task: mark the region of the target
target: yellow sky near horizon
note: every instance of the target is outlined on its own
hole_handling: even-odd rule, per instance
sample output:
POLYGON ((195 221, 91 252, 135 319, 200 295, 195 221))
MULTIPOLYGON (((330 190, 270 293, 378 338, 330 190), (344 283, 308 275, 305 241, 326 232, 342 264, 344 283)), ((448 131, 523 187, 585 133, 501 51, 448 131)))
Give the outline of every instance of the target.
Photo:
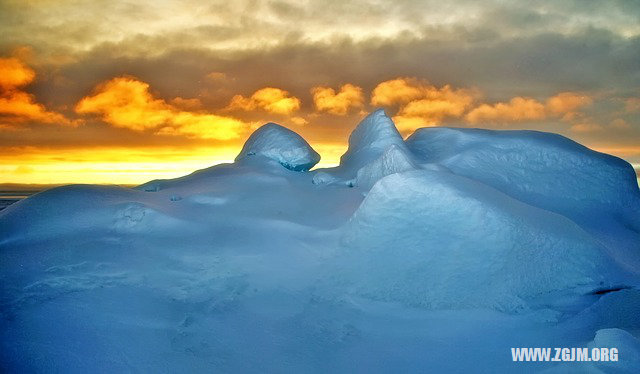
MULTIPOLYGON (((62 155, 59 151, 25 150, 14 150, 21 155, 18 159, 10 154, 0 155, 0 173, 3 177, 0 183, 35 184, 69 184, 73 183, 138 185, 154 179, 167 179, 180 177, 201 169, 224 163, 231 163, 242 147, 203 147, 183 149, 162 147, 142 149, 116 148, 105 148, 75 149, 63 151, 62 155)), ((322 154, 322 159, 316 167, 330 167, 338 165, 340 156, 346 151, 346 144, 322 144, 314 148, 322 154)))

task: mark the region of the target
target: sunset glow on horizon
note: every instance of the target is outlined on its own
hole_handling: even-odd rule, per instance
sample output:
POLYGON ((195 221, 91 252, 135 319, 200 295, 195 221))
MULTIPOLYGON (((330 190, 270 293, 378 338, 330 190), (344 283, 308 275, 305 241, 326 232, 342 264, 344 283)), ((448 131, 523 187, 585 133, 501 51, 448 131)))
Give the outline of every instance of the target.
POLYGON ((457 1, 446 6, 436 3, 354 1, 348 4, 280 1, 219 3, 167 2, 149 5, 99 1, 80 5, 73 2, 5 1, 0 6, 0 158, 0 183, 48 184, 81 183, 139 184, 152 179, 178 177, 208 166, 233 161, 250 133, 266 122, 276 122, 302 135, 322 156, 319 166, 335 166, 347 145, 349 133, 366 113, 382 106, 405 137, 424 126, 450 126, 549 131, 562 134, 593 149, 622 157, 637 167, 640 161, 640 27, 637 23, 640 8, 630 3, 607 5, 543 1, 526 8, 498 0, 484 3, 457 1))

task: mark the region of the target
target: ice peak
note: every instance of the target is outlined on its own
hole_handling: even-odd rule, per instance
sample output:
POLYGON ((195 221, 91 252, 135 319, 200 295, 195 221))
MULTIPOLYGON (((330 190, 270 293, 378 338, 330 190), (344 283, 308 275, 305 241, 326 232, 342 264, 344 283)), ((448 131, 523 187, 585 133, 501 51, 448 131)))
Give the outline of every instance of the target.
POLYGON ((404 150, 406 147, 402 138, 391 119, 385 113, 383 109, 377 109, 362 120, 357 126, 351 134, 349 138, 349 146, 347 151, 341 158, 341 165, 346 165, 361 166, 379 157, 389 146, 394 145, 404 150))
POLYGON ((300 135, 284 127, 274 123, 267 123, 252 133, 245 143, 241 151, 234 161, 238 162, 252 158, 260 157, 276 161, 286 168, 295 171, 307 171, 320 161, 320 156, 300 135))

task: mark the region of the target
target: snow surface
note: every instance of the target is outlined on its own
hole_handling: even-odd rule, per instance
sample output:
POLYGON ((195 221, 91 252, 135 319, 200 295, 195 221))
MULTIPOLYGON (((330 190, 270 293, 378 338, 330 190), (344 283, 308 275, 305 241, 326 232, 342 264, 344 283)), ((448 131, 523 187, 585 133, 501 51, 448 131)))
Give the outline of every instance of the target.
POLYGON ((151 181, 133 189, 111 186, 71 185, 48 190, 20 201, 0 212, 0 372, 366 372, 637 372, 640 324, 640 201, 640 193, 625 161, 593 151, 558 135, 535 132, 440 128, 420 129, 405 142, 382 110, 371 113, 355 128, 339 167, 308 171, 320 158, 299 135, 272 123, 259 128, 248 140, 234 163, 214 166, 177 179, 151 181), (619 347, 620 362, 513 363, 510 347, 559 347, 619 347))

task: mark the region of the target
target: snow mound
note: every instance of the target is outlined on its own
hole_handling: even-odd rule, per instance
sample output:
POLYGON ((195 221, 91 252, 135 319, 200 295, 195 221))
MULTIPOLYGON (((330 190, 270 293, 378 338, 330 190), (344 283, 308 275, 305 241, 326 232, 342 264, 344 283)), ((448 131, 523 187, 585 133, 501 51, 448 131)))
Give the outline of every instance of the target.
POLYGON ((524 204, 486 185, 454 174, 424 170, 389 175, 376 183, 345 228, 343 240, 345 258, 339 260, 350 265, 343 270, 348 282, 354 284, 358 294, 375 300, 400 302, 409 305, 430 308, 488 307, 506 311, 516 311, 527 306, 525 299, 556 290, 572 290, 580 294, 612 281, 608 276, 611 266, 598 243, 570 220, 562 216, 524 204))
POLYGON ((368 190, 380 179, 388 175, 405 171, 417 169, 417 168, 406 148, 402 148, 392 143, 384 152, 380 157, 359 169, 356 176, 356 185, 360 187, 368 190))
POLYGON ((29 198, 16 203, 2 211, 2 223, 0 227, 0 244, 18 240, 28 240, 33 241, 59 237, 79 231, 91 232, 100 228, 109 227, 112 223, 113 215, 104 214, 100 213, 121 200, 135 199, 135 195, 140 193, 124 188, 112 186, 69 185, 51 189, 34 195, 29 198))
POLYGON ((378 109, 370 114, 360 122, 351 134, 349 138, 347 152, 341 156, 340 163, 341 167, 351 169, 355 171, 372 161, 376 159, 391 146, 394 145, 402 150, 407 150, 402 137, 396 128, 393 122, 385 113, 383 109, 378 109))
POLYGON ((240 162, 251 158, 260 157, 275 161, 279 163, 286 168, 295 171, 306 171, 310 169, 319 162, 320 156, 303 138, 294 132, 275 123, 267 123, 258 129, 249 137, 235 161, 240 162))
MULTIPOLYGON (((179 236, 185 228, 194 227, 189 223, 176 219, 166 212, 171 210, 167 207, 157 206, 146 201, 144 192, 116 186, 70 185, 44 191, 17 203, 3 211, 1 217, 3 222, 0 226, 0 245, 13 243, 45 241, 65 237, 96 237, 106 234, 126 234, 130 233, 179 236)), ((172 202, 169 197, 166 202, 172 202)))
POLYGON ((640 213, 640 196, 635 173, 631 165, 619 158, 591 150, 561 135, 534 131, 503 131, 455 128, 420 128, 406 140, 406 145, 423 162, 440 164, 453 172, 488 184, 522 201, 558 212, 583 210, 591 206, 617 208, 633 207, 636 213, 640 213))
POLYGON ((417 131, 405 141, 420 162, 440 165, 453 173, 467 177, 493 187, 525 203, 561 214, 571 219, 592 235, 606 247, 611 257, 627 270, 636 273, 640 273, 640 192, 633 167, 622 159, 594 151, 560 135, 535 131, 503 131, 455 128, 424 128, 417 131))

